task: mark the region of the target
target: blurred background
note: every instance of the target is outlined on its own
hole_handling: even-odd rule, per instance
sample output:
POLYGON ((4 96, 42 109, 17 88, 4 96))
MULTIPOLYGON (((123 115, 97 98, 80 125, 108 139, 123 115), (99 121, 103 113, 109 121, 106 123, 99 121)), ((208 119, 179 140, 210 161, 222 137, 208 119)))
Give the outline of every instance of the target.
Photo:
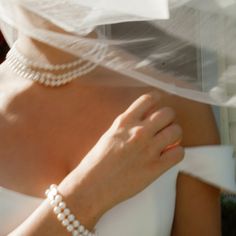
POLYGON ((2 63, 4 61, 6 54, 9 49, 9 48, 5 40, 4 39, 3 35, 2 34, 0 30, 0 63, 2 63))

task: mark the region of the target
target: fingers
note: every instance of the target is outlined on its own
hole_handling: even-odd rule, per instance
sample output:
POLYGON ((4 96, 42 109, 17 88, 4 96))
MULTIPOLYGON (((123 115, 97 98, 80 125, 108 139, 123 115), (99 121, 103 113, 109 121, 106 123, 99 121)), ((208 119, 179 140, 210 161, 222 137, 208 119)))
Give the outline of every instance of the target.
POLYGON ((173 149, 174 147, 178 146, 182 138, 182 130, 179 125, 173 123, 175 120, 175 113, 172 108, 166 107, 156 110, 157 107, 160 101, 160 97, 158 93, 151 92, 153 93, 146 94, 137 99, 134 103, 132 103, 128 109, 118 117, 118 126, 126 127, 129 130, 128 135, 132 134, 132 140, 137 140, 148 142, 151 147, 150 153, 159 153, 159 155, 173 149), (132 126, 130 127, 130 123, 132 126))
POLYGON ((162 174, 180 162, 184 157, 184 148, 180 146, 176 146, 168 150, 163 153, 158 157, 153 160, 155 161, 151 163, 151 170, 153 171, 149 172, 154 175, 155 178, 157 178, 162 174))
POLYGON ((156 135, 157 133, 158 132, 169 125, 175 121, 175 113, 173 109, 168 107, 164 107, 150 115, 145 121, 147 128, 149 131, 151 135, 156 135))
POLYGON ((176 143, 169 145, 161 152, 164 153, 164 152, 169 150, 180 145, 181 141, 182 140, 178 140, 176 143))
POLYGON ((143 120, 148 113, 157 105, 160 98, 160 96, 156 93, 153 92, 143 95, 140 97, 133 103, 130 106, 125 112, 124 114, 128 116, 128 119, 141 120, 143 120))
POLYGON ((153 148, 155 148, 160 151, 162 151, 168 147, 175 144, 180 142, 182 139, 182 130, 180 126, 176 124, 172 124, 162 130, 158 133, 156 135, 153 140, 153 148))
POLYGON ((163 153, 162 154, 160 158, 163 160, 162 164, 164 164, 166 169, 167 169, 173 166, 182 160, 184 156, 184 148, 180 146, 176 146, 173 148, 169 149, 163 153))

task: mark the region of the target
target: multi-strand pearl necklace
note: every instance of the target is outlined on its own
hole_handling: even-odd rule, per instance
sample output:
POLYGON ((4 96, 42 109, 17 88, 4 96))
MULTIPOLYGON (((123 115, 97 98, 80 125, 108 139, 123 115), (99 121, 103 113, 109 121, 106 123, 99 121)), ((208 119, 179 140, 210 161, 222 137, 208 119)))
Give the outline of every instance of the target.
POLYGON ((22 54, 17 48, 15 43, 11 49, 8 53, 6 58, 6 62, 15 73, 19 76, 23 78, 28 79, 39 82, 44 85, 54 87, 63 85, 68 83, 75 79, 84 75, 90 72, 96 68, 97 64, 103 60, 105 56, 107 47, 100 44, 96 44, 85 56, 93 56, 95 62, 88 61, 90 60, 79 59, 69 63, 63 64, 56 64, 56 65, 45 63, 41 63, 31 60, 22 54))

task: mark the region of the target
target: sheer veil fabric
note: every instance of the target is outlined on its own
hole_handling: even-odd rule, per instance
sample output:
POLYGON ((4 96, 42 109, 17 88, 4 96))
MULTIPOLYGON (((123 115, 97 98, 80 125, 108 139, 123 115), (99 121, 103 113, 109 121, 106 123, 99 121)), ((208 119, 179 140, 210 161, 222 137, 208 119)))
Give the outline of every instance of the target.
POLYGON ((98 63, 107 68, 123 74, 133 79, 177 95, 201 102, 222 106, 229 106, 236 107, 236 94, 233 89, 236 85, 236 68, 234 64, 236 60, 236 49, 235 45, 236 29, 236 0, 137 0, 118 0, 69 0, 65 1, 59 0, 0 0, 0 27, 11 46, 17 39, 18 32, 20 31, 38 40, 73 54, 98 63), (95 57, 86 53, 95 44, 106 45, 108 49, 105 57, 101 63, 95 57), (16 17, 19 7, 38 20, 25 21, 23 17, 16 17), (60 29, 55 31, 43 28, 45 19, 60 29), (88 35, 94 30, 97 34, 98 38, 93 38, 88 35), (215 73, 210 75, 206 72, 214 70, 215 73))

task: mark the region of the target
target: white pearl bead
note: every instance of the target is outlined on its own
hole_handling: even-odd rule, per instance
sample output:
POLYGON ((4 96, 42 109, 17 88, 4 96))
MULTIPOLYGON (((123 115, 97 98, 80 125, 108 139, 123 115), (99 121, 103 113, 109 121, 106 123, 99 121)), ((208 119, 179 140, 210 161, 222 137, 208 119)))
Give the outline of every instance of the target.
POLYGON ((80 225, 79 228, 79 232, 81 232, 82 233, 85 229, 83 225, 80 225))
POLYGON ((50 192, 50 190, 48 188, 45 192, 45 194, 47 197, 50 192))
POLYGON ((50 205, 54 207, 57 206, 57 202, 55 200, 51 200, 50 203, 50 205))
POLYGON ((56 198, 54 199, 57 203, 58 205, 59 203, 60 202, 62 201, 62 196, 58 194, 54 197, 56 198))
POLYGON ((50 201, 54 200, 54 196, 55 197, 52 193, 51 191, 50 191, 47 196, 50 201))
POLYGON ((60 86, 61 84, 61 83, 58 79, 56 82, 56 86, 60 86))
POLYGON ((104 59, 107 49, 108 48, 101 44, 96 44, 89 52, 85 52, 86 55, 92 55, 96 62, 96 63, 81 59, 72 62, 59 65, 45 64, 32 61, 28 59, 18 51, 15 45, 10 50, 7 55, 6 62, 14 72, 18 75, 23 78, 28 79, 39 82, 44 85, 54 87, 63 85, 70 82, 75 79, 86 74, 95 69, 99 62, 104 59), (65 69, 71 70, 69 72, 56 74, 54 72, 65 69), (49 72, 36 72, 40 70, 38 69, 42 69, 49 72), (75 67, 81 64, 78 68, 75 67))
POLYGON ((33 73, 32 72, 33 80, 38 81, 39 80, 38 76, 33 73))
POLYGON ((65 209, 66 205, 66 203, 62 201, 59 203, 59 207, 62 209, 65 209))
POLYGON ((66 219, 65 218, 62 222, 63 227, 64 226, 68 226, 69 225, 69 221, 66 219))
POLYGON ((56 206, 56 208, 55 206, 53 210, 55 214, 59 214, 61 211, 61 209, 60 208, 56 206))
POLYGON ((63 213, 59 213, 57 216, 58 220, 61 221, 65 219, 65 215, 63 213))
MULTIPOLYGON (((43 77, 40 77, 39 82, 39 83, 43 84, 45 80, 44 79, 43 77)), ((37 78, 39 78, 38 76, 37 74, 37 78)))
POLYGON ((79 227, 80 223, 78 220, 74 220, 73 222, 73 226, 76 228, 77 227, 79 227))
POLYGON ((70 213, 70 210, 67 208, 64 209, 64 214, 67 215, 71 214, 70 213))
POLYGON ((52 184, 51 186, 50 184, 50 190, 57 189, 57 185, 56 184, 52 184))
POLYGON ((85 235, 83 236, 88 236, 89 231, 86 229, 83 234, 85 235))
POLYGON ((72 235, 73 236, 78 236, 79 235, 79 231, 77 230, 73 230, 72 235))
POLYGON ((71 214, 68 216, 68 220, 71 222, 74 221, 75 217, 73 214, 71 214))
POLYGON ((50 81, 48 80, 46 80, 45 83, 46 86, 49 86, 50 85, 50 81))
POLYGON ((73 230, 73 227, 70 223, 67 227, 67 231, 70 232, 74 231, 73 230))
POLYGON ((56 81, 52 81, 51 84, 51 86, 56 86, 56 81))

